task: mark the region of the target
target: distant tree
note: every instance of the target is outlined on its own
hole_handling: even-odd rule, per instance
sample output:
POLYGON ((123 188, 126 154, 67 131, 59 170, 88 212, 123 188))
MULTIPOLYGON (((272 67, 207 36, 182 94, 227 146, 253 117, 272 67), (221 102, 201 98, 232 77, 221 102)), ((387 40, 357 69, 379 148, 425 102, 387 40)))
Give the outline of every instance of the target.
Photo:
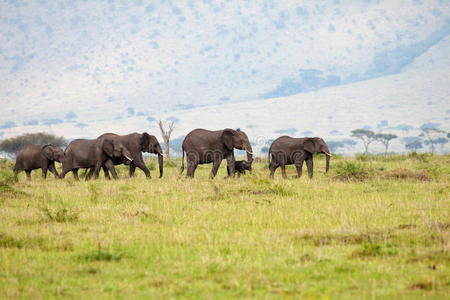
POLYGON ((439 123, 427 122, 429 123, 425 123, 420 126, 421 131, 422 130, 426 128, 439 128, 437 127, 441 124, 439 123))
POLYGON ((162 120, 159 120, 158 125, 161 131, 161 133, 164 143, 164 148, 165 146, 164 153, 165 151, 164 155, 167 159, 169 156, 170 149, 169 146, 170 136, 172 132, 174 129, 174 123, 173 121, 168 123, 168 129, 166 129, 167 121, 163 123, 162 120))
POLYGON ((440 137, 436 139, 435 138, 434 143, 440 145, 441 154, 442 153, 444 153, 444 149, 443 151, 444 145, 448 143, 448 139, 444 137, 440 137))
POLYGON ((364 145, 365 149, 365 154, 368 154, 368 147, 374 140, 375 142, 375 134, 373 131, 366 129, 356 129, 352 131, 351 132, 351 136, 354 137, 361 139, 364 145))
POLYGON ((431 153, 434 154, 434 149, 435 151, 434 145, 437 143, 435 142, 439 137, 439 136, 446 132, 442 130, 434 127, 422 127, 421 129, 422 133, 419 135, 422 137, 424 137, 425 141, 424 143, 427 145, 430 145, 431 149, 431 153))
POLYGON ((378 133, 376 134, 375 135, 375 139, 380 142, 385 146, 385 151, 384 155, 386 156, 388 151, 388 148, 390 141, 398 137, 396 136, 398 135, 387 133, 378 133))
POLYGON ((405 148, 414 152, 417 152, 418 149, 422 149, 423 148, 422 143, 420 140, 415 140, 411 142, 405 144, 405 148))
POLYGON ((65 138, 42 132, 38 133, 28 133, 18 136, 7 139, 2 140, 0 144, 0 151, 7 153, 10 157, 14 157, 20 148, 25 145, 30 144, 51 144, 55 146, 62 147, 66 146, 67 142, 65 138))

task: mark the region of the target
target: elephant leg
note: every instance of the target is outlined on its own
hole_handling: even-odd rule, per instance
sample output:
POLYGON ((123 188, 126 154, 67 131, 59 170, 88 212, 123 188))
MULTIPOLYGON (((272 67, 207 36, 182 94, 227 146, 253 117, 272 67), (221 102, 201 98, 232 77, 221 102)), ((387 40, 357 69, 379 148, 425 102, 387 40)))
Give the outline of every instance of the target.
POLYGON ((47 174, 48 166, 46 165, 45 164, 42 168, 42 176, 45 180, 47 176, 47 174))
POLYGON ((151 178, 150 172, 143 161, 137 161, 131 164, 130 165, 130 177, 134 176, 134 171, 136 167, 140 168, 145 174, 147 178, 151 178), (133 170, 132 168, 133 166, 133 170))
POLYGON ((188 165, 187 171, 186 178, 191 177, 189 178, 194 178, 195 171, 198 165, 199 164, 190 164, 192 165, 188 165))
POLYGON ((64 178, 65 176, 70 170, 68 170, 64 167, 64 163, 63 166, 63 168, 61 174, 60 173, 60 178, 64 178))
POLYGON ((80 169, 76 168, 72 170, 73 175, 75 179, 75 180, 79 180, 78 174, 78 170, 80 169))
MULTIPOLYGON (((235 168, 235 160, 234 155, 235 154, 231 153, 232 154, 227 157, 227 170, 229 170, 228 175, 234 178, 235 176, 236 171, 235 168)), ((220 165, 221 160, 218 161, 219 165, 217 166, 217 170, 218 168, 220 165)), ((213 164, 213 170, 214 168, 214 162, 213 164)), ((216 173, 217 171, 216 169, 216 173)))
POLYGON ((136 166, 133 161, 129 166, 129 177, 134 177, 136 166))
POLYGON ((301 161, 296 164, 295 164, 297 172, 297 176, 299 179, 302 175, 303 161, 302 159, 301 161))
MULTIPOLYGON (((218 159, 217 159, 213 161, 213 164, 212 169, 210 175, 210 179, 213 179, 215 177, 220 166, 221 161, 218 159)), ((232 174, 233 178, 234 176, 234 171, 232 174)))
POLYGON ((85 181, 87 181, 91 179, 94 173, 94 168, 90 168, 85 170, 88 171, 88 172, 85 177, 85 181))
POLYGON ((274 174, 276 170, 280 165, 278 161, 276 160, 275 155, 271 154, 272 156, 272 161, 271 159, 269 167, 270 171, 270 177, 273 178, 274 176, 274 174))
POLYGON ((111 179, 108 169, 105 165, 102 165, 102 170, 103 168, 105 178, 108 180, 109 180, 111 179))
POLYGON ((186 158, 187 168, 186 178, 194 178, 195 171, 198 165, 198 160, 194 157, 187 156, 186 158))
POLYGON ((308 171, 309 178, 312 179, 313 175, 313 160, 312 156, 310 157, 306 160, 306 164, 308 171))
POLYGON ((28 180, 31 180, 31 170, 25 170, 26 174, 28 180))
POLYGON ((272 160, 269 168, 271 172, 270 175, 271 178, 275 177, 274 176, 274 174, 276 170, 279 166, 280 165, 275 162, 273 161, 272 160))
MULTIPOLYGON (((108 159, 105 163, 105 165, 111 173, 114 179, 118 179, 118 176, 114 167, 114 162, 113 164, 112 160, 108 159)), ((98 177, 97 175, 96 179, 98 177)))
POLYGON ((285 164, 283 163, 281 164, 280 165, 282 171, 282 175, 283 179, 287 179, 285 164))
POLYGON ((52 163, 48 166, 50 167, 48 168, 51 173, 56 177, 54 178, 59 178, 59 175, 55 167, 54 163, 52 163))

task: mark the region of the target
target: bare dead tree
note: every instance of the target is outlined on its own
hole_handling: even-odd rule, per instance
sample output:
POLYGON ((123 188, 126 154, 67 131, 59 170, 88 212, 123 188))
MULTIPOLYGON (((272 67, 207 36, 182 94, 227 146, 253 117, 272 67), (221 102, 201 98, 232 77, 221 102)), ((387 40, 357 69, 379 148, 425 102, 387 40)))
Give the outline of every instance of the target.
POLYGON ((169 146, 170 136, 174 128, 174 121, 170 122, 167 124, 167 121, 163 123, 162 120, 159 120, 158 124, 161 131, 161 133, 164 143, 165 150, 164 151, 164 157, 167 158, 169 157, 169 146), (166 129, 166 124, 167 126, 168 124, 168 129, 166 129))

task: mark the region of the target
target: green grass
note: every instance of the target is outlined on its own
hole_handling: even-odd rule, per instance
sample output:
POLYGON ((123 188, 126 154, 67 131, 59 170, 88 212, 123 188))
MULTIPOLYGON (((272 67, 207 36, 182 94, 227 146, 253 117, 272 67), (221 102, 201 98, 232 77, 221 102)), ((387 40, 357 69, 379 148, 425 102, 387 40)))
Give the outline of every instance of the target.
POLYGON ((296 173, 294 166, 287 167, 289 180, 283 180, 278 169, 274 180, 270 180, 266 161, 254 164, 253 174, 225 180, 225 160, 215 180, 208 180, 211 165, 201 166, 192 181, 179 175, 179 160, 164 169, 164 178, 158 179, 158 171, 152 170, 153 179, 147 180, 141 170, 136 170, 137 178, 127 179, 127 167, 117 167, 121 180, 74 181, 70 173, 62 180, 40 178, 40 171, 32 173, 32 182, 27 182, 23 172, 16 181, 12 175, 12 162, 0 161, 0 298, 222 298, 341 298, 442 299, 448 297, 450 290, 450 202, 449 198, 450 156, 412 155, 408 156, 349 158, 332 157, 329 174, 324 174, 325 162, 321 157, 316 158, 314 179, 309 181, 305 170, 302 179, 293 178, 296 173))

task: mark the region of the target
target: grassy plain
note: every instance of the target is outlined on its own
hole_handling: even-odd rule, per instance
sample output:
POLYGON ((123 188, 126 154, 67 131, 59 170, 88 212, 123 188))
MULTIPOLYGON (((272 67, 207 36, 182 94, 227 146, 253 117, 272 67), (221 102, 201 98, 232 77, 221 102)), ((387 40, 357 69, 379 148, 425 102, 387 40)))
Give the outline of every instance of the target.
POLYGON ((125 166, 118 167, 121 180, 74 181, 70 173, 64 180, 40 179, 40 172, 33 171, 33 182, 27 182, 22 172, 16 182, 12 175, 12 162, 3 161, 0 166, 0 298, 215 298, 284 298, 359 299, 392 298, 441 299, 450 297, 450 202, 449 198, 450 156, 424 155, 382 157, 332 158, 330 172, 324 175, 325 162, 323 158, 316 158, 314 179, 294 178, 295 170, 293 166, 287 168, 289 179, 283 180, 278 169, 273 180, 269 180, 266 162, 255 163, 253 174, 233 179, 225 179, 225 160, 215 180, 208 179, 211 165, 201 166, 191 181, 179 175, 180 161, 166 163, 164 178, 157 179, 157 170, 151 171, 154 178, 148 181, 139 169, 135 178, 126 179, 127 170, 125 166))

